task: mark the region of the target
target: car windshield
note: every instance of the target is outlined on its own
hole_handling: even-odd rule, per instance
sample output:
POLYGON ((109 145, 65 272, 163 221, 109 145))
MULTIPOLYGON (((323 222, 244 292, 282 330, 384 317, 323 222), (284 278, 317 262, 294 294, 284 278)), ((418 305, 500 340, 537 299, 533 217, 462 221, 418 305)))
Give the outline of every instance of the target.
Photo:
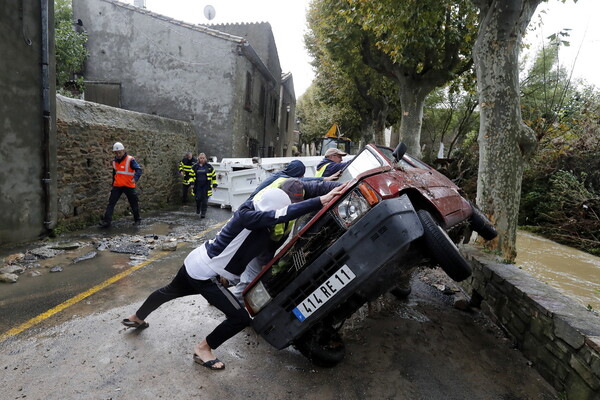
POLYGON ((360 174, 366 171, 376 168, 380 167, 387 164, 384 160, 380 159, 380 156, 373 153, 368 148, 362 150, 343 171, 338 181, 344 182, 349 181, 356 177, 360 174))

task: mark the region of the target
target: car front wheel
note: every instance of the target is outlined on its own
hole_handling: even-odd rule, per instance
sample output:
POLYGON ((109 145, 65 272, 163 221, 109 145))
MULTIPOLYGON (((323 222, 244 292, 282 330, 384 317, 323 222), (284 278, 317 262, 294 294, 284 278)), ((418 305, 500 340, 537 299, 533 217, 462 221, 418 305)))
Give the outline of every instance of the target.
POLYGON ((324 327, 319 325, 304 334, 294 342, 294 346, 307 358, 314 364, 321 367, 333 367, 342 361, 345 356, 345 345, 339 333, 331 327, 324 327))
POLYGON ((424 230, 423 238, 427 247, 434 259, 446 273, 449 277, 458 282, 468 278, 471 274, 471 267, 461 254, 456 246, 442 227, 437 222, 427 210, 418 210, 417 213, 424 230))

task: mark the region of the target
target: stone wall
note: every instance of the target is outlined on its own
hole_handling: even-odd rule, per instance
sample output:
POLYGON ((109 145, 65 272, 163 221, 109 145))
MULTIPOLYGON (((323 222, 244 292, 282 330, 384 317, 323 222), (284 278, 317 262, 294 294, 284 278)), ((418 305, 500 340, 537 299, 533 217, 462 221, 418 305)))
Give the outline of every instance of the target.
POLYGON ((464 252, 473 269, 472 277, 463 282, 463 286, 471 293, 473 302, 479 305, 486 314, 511 337, 517 347, 532 363, 544 378, 569 399, 578 400, 600 400, 600 317, 547 285, 538 281, 514 265, 498 263, 473 247, 467 246, 464 252))
MULTIPOLYGON (((180 201, 180 181, 178 171, 178 164, 187 150, 195 152, 196 132, 190 123, 110 107, 94 103, 57 96, 57 110, 58 214, 59 224, 99 222, 106 207, 112 184, 112 145, 117 141, 122 142, 130 155, 134 156, 144 171, 136 189, 139 195, 142 214, 147 211, 180 201)), ((115 209, 115 216, 127 213, 128 203, 124 195, 115 209)))

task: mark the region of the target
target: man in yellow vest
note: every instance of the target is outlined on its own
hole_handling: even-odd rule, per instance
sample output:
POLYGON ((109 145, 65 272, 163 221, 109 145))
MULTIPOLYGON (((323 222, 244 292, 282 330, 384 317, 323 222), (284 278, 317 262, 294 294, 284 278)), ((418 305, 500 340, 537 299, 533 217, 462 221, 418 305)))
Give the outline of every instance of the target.
POLYGON ((329 177, 344 169, 350 161, 342 162, 343 157, 348 154, 336 148, 329 148, 325 153, 324 158, 317 166, 317 172, 315 173, 315 177, 329 177))
POLYGON ((192 169, 195 164, 196 164, 197 160, 193 155, 192 152, 187 152, 181 161, 179 165, 179 172, 182 177, 182 203, 186 203, 188 199, 188 192, 191 185, 193 184, 195 176, 194 172, 192 169))
POLYGON ((113 170, 113 182, 108 204, 103 218, 100 223, 100 227, 105 228, 110 227, 114 208, 121 195, 125 193, 131 207, 133 213, 135 226, 140 224, 141 220, 139 209, 138 197, 135 191, 136 183, 142 174, 143 170, 137 162, 134 157, 127 154, 122 143, 116 142, 113 146, 113 152, 115 156, 112 162, 113 170))
MULTIPOLYGON (((242 294, 244 290, 253 279, 259 274, 262 269, 274 256, 277 249, 284 243, 292 229, 295 219, 286 222, 273 225, 269 229, 269 235, 270 241, 268 246, 264 248, 262 252, 253 259, 248 264, 237 282, 228 282, 235 285, 230 289, 238 301, 243 302, 242 294)), ((260 201, 261 197, 269 190, 276 188, 283 190, 288 196, 293 204, 309 199, 322 196, 330 193, 337 188, 344 187, 347 183, 336 182, 320 180, 302 180, 294 178, 279 177, 253 197, 253 201, 260 201)))

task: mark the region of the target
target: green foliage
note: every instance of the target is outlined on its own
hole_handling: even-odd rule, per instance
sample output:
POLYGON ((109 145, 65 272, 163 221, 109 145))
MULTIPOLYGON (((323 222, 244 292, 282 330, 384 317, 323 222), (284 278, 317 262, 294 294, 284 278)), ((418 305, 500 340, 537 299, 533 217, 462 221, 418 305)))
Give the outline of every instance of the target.
POLYGON ((399 106, 397 98, 397 86, 388 78, 373 70, 363 62, 361 52, 361 42, 365 33, 357 25, 349 24, 339 11, 345 6, 345 2, 337 0, 321 0, 312 3, 308 15, 308 23, 310 30, 305 39, 309 53, 313 56, 316 73, 315 83, 316 87, 315 95, 321 104, 327 108, 334 121, 320 128, 325 132, 333 122, 338 122, 344 135, 356 141, 363 139, 369 143, 373 139, 367 132, 378 132, 382 134, 386 125, 393 124, 399 115, 399 106))
POLYGON ((567 71, 558 64, 559 45, 564 45, 562 36, 556 36, 555 40, 535 55, 534 61, 522 80, 522 112, 524 120, 534 131, 538 140, 538 150, 523 173, 519 225, 529 225, 531 230, 557 241, 596 254, 600 254, 600 152, 600 96, 596 89, 579 82, 572 82, 567 71))
POLYGON ((306 36, 306 45, 315 61, 317 95, 322 103, 340 111, 355 114, 350 123, 343 130, 356 140, 361 138, 368 142, 371 138, 364 132, 370 129, 376 133, 400 120, 400 91, 409 91, 412 95, 420 92, 423 99, 434 87, 443 85, 470 68, 472 61, 470 56, 476 33, 476 11, 469 0, 449 1, 429 0, 417 2, 337 0, 315 0, 311 4, 308 16, 309 32, 306 36))
POLYGON ((474 111, 478 103, 476 95, 461 91, 454 91, 446 87, 437 89, 427 97, 423 120, 421 142, 423 146, 422 159, 427 162, 433 163, 437 157, 440 142, 444 143, 444 157, 448 159, 454 159, 458 148, 468 136, 470 141, 476 140, 479 127, 478 113, 474 111))
POLYGON ((395 0, 381 0, 376 2, 363 0, 345 0, 348 5, 339 11, 348 21, 360 26, 364 32, 372 33, 373 45, 386 57, 379 60, 386 65, 379 65, 382 69, 402 71, 413 79, 421 77, 435 80, 433 87, 442 85, 469 69, 472 62, 471 57, 472 48, 476 39, 478 26, 476 9, 470 0, 425 0, 405 2, 399 2, 395 0))
POLYGON ((76 32, 73 28, 73 15, 70 0, 55 0, 55 40, 56 62, 56 84, 58 92, 69 96, 73 90, 80 91, 83 89, 83 77, 78 77, 74 79, 74 75, 82 71, 87 55, 87 51, 85 47, 87 36, 84 32, 76 32))

